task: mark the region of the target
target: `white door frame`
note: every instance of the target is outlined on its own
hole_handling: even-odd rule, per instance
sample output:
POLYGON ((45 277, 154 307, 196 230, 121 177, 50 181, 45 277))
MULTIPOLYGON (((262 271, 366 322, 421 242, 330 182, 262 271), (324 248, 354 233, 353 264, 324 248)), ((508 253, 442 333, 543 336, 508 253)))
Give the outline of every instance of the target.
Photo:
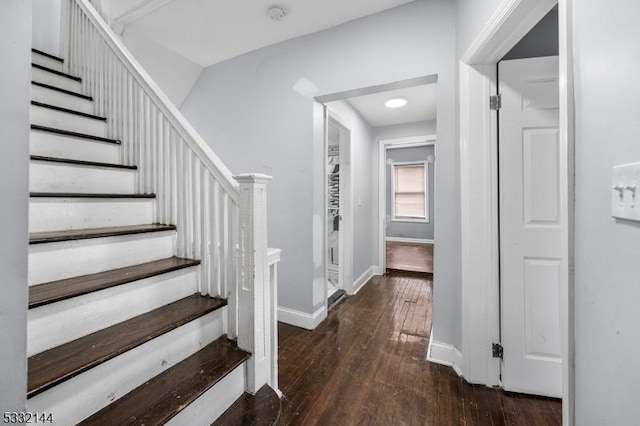
MULTIPOLYGON (((379 244, 378 263, 380 269, 379 273, 384 274, 386 270, 386 167, 386 151, 389 149, 394 149, 425 146, 434 146, 434 156, 437 160, 436 151, 436 134, 390 139, 384 139, 379 141, 378 154, 378 187, 379 191, 378 196, 378 234, 380 238, 379 244)), ((435 196, 436 180, 435 167, 434 170, 434 180, 433 184, 434 190, 434 206, 436 202, 435 196)))
MULTIPOLYGON (((324 105, 325 116, 324 130, 325 134, 324 141, 324 210, 323 221, 324 225, 323 248, 324 256, 327 260, 328 238, 327 222, 328 218, 328 174, 326 157, 328 150, 328 129, 329 122, 333 122, 341 128, 341 132, 348 132, 349 136, 347 140, 341 135, 340 140, 340 205, 342 212, 342 217, 340 233, 339 268, 339 279, 340 287, 350 295, 354 293, 353 282, 353 234, 354 221, 353 212, 353 168, 351 163, 352 155, 351 130, 339 116, 324 105)), ((325 261, 324 282, 324 294, 326 295, 328 286, 327 261, 325 261)), ((325 305, 329 302, 325 298, 325 305)))
POLYGON ((463 374, 469 382, 495 386, 500 384, 500 363, 492 357, 491 343, 499 341, 499 269, 498 222, 497 127, 497 114, 489 108, 489 96, 496 93, 496 64, 555 4, 559 2, 560 66, 560 129, 561 187, 566 188, 568 202, 560 213, 568 218, 569 227, 563 236, 563 244, 568 250, 569 265, 562 272, 560 294, 562 318, 563 352, 563 425, 574 425, 573 328, 573 276, 569 273, 572 269, 573 255, 573 144, 572 0, 504 0, 498 9, 461 59, 459 65, 460 89, 460 153, 462 300, 462 324, 463 374))

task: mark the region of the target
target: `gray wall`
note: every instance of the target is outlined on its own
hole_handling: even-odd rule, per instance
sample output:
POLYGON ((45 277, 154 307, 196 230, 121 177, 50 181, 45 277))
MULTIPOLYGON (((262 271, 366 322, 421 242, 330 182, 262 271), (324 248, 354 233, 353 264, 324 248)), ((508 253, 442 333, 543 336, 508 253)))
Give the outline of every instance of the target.
POLYGON ((550 56, 557 56, 559 51, 558 6, 557 5, 539 22, 502 58, 503 60, 550 56))
MULTIPOLYGON (((434 173, 434 164, 428 164, 428 177, 429 223, 421 223, 397 221, 392 220, 392 196, 393 192, 392 179, 392 166, 385 162, 386 176, 386 213, 388 218, 386 233, 386 237, 395 237, 425 239, 433 239, 434 237, 434 173)), ((399 148, 387 150, 386 155, 387 160, 391 159, 395 163, 409 161, 425 161, 430 154, 434 154, 434 146, 424 146, 422 147, 399 148)))
POLYGON ((575 137, 576 144, 575 257, 575 323, 576 425, 637 425, 640 412, 637 395, 640 388, 640 370, 637 366, 640 349, 640 311, 637 306, 640 299, 640 223, 613 220, 611 216, 611 175, 613 166, 640 161, 640 122, 637 115, 640 110, 640 81, 636 75, 640 64, 640 52, 633 41, 640 40, 640 4, 635 0, 620 0, 614 3, 603 0, 582 0, 574 3, 575 137))
POLYGON ((0 15, 0 51, 5 59, 0 77, 0 125, 2 140, 2 154, 0 158, 0 198, 3 204, 0 210, 0 234, 2 238, 0 246, 0 280, 2 291, 0 304, 0 413, 7 411, 24 411, 26 394, 26 336, 28 231, 27 227, 28 207, 28 175, 30 70, 31 26, 31 0, 5 0, 0 15))
MULTIPOLYGON (((314 240, 319 234, 312 229, 322 226, 323 207, 314 198, 322 197, 321 147, 313 146, 315 109, 312 96, 328 94, 438 73, 438 164, 450 166, 438 168, 437 181, 443 183, 436 189, 438 226, 435 232, 440 244, 435 260, 436 278, 434 307, 435 329, 441 329, 438 335, 444 342, 454 342, 455 328, 452 318, 460 316, 459 296, 460 278, 458 145, 455 135, 456 70, 455 53, 455 4, 448 0, 417 0, 403 6, 341 25, 331 29, 264 48, 207 68, 183 105, 181 110, 234 172, 261 172, 275 175, 269 187, 269 245, 283 249, 283 258, 280 265, 279 302, 281 306, 309 313, 314 310, 314 289, 325 286, 321 279, 322 267, 314 262, 314 254, 322 252, 314 240), (310 81, 309 90, 297 92, 294 88, 303 79, 310 81)), ((372 225, 370 241, 377 245, 377 230, 372 225)), ((373 182, 372 192, 377 195, 377 182, 373 182)))
POLYGON ((503 0, 456 0, 457 16, 457 46, 458 56, 461 57, 499 7, 503 0))

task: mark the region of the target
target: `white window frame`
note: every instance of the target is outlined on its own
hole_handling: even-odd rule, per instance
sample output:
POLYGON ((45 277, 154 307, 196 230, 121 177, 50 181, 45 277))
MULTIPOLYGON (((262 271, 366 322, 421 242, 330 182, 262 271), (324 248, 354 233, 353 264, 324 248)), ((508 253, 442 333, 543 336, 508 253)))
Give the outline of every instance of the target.
POLYGON ((429 170, 429 162, 425 160, 423 161, 414 161, 392 162, 390 163, 391 169, 391 188, 392 192, 391 203, 391 222, 428 223, 430 223, 430 218, 429 211, 430 207, 429 198, 430 195, 429 190, 429 182, 428 178, 429 170), (425 214, 425 218, 397 217, 395 210, 395 195, 396 191, 395 166, 410 166, 412 165, 422 165, 424 172, 425 214))

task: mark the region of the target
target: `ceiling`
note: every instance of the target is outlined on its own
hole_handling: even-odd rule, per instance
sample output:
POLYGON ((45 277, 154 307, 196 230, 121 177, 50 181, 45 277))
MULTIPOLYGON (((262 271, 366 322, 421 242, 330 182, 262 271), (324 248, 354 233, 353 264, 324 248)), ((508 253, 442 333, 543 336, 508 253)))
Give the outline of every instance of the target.
POLYGON ((142 0, 134 1, 112 0, 115 21, 125 26, 125 31, 134 31, 204 67, 226 60, 257 49, 289 39, 324 30, 355 19, 408 3, 413 0, 286 0, 276 3, 266 0, 223 1, 219 0, 142 0), (280 21, 271 20, 266 13, 274 4, 283 9, 287 15, 280 21))
POLYGON ((437 83, 423 85, 382 92, 350 98, 346 99, 371 126, 374 127, 409 123, 419 121, 436 119, 437 95, 437 83), (404 107, 392 109, 385 106, 385 101, 397 97, 404 97, 408 102, 404 107))

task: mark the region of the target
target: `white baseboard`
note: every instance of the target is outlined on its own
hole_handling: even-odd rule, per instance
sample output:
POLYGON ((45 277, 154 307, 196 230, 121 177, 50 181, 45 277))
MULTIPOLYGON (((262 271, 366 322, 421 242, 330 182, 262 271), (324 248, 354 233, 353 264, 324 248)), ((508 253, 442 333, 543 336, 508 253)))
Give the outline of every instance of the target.
POLYGON ((326 317, 326 308, 322 306, 312 314, 307 313, 283 307, 278 307, 278 321, 306 329, 311 330, 315 329, 326 317))
POLYGON ((434 240, 432 239, 421 239, 415 238, 393 237, 386 237, 385 240, 391 242, 403 242, 408 243, 429 244, 434 244, 434 240))
POLYGON ((376 273, 380 268, 376 266, 372 265, 362 274, 355 280, 352 286, 353 291, 352 294, 357 294, 364 286, 376 273))
POLYGON ((462 377, 463 373, 462 366, 463 356, 459 349, 452 345, 446 343, 435 341, 433 338, 433 330, 432 330, 427 353, 427 361, 447 366, 452 367, 457 374, 462 377))

